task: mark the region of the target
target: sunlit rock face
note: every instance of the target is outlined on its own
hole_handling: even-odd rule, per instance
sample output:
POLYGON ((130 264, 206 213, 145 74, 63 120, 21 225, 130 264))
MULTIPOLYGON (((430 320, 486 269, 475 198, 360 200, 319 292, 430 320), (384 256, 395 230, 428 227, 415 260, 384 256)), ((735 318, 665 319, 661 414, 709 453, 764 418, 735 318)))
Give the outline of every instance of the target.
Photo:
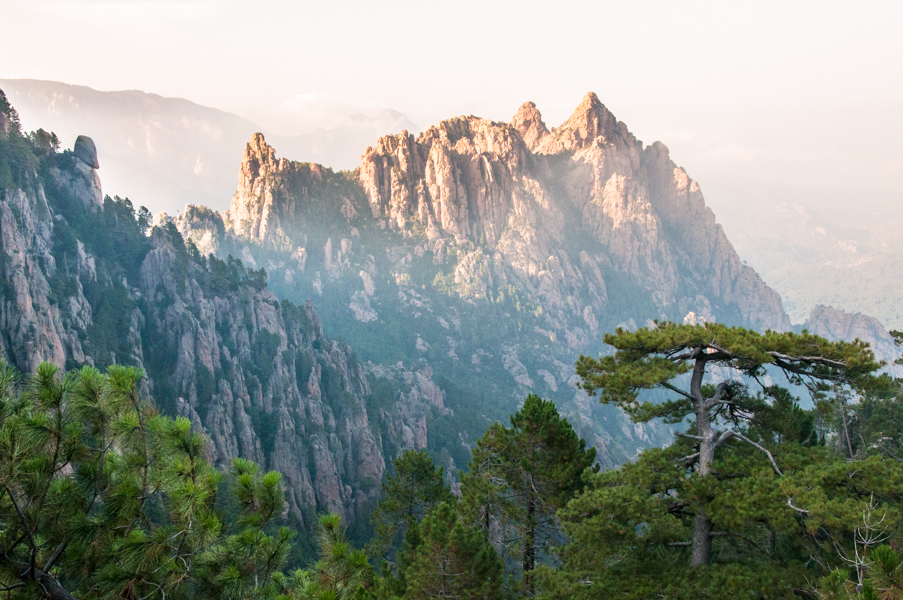
POLYGON ((470 117, 444 121, 415 138, 405 134, 383 138, 363 155, 359 177, 374 218, 383 218, 399 230, 411 223, 473 245, 459 263, 478 252, 487 256, 502 285, 512 280, 525 289, 535 288, 540 271, 548 272, 553 282, 543 304, 551 308, 568 298, 576 298, 570 311, 577 316, 587 307, 594 311, 603 310, 604 281, 596 283, 596 293, 587 293, 586 282, 594 280, 593 264, 603 262, 647 289, 655 303, 667 311, 675 306, 724 320, 733 320, 758 329, 789 327, 778 296, 750 268, 744 266, 704 202, 699 185, 671 161, 666 147, 658 142, 645 148, 591 92, 561 126, 548 132, 535 105, 524 103, 509 125, 470 117), (585 257, 576 250, 573 238, 583 236, 585 257), (560 277, 555 277, 556 268, 542 269, 551 262, 561 267, 560 277))
MULTIPOLYGON (((506 418, 531 391, 555 399, 609 465, 634 457, 638 449, 671 440, 667 429, 634 425, 614 409, 601 407, 577 389, 572 365, 579 354, 605 351, 604 334, 619 326, 640 327, 660 318, 682 322, 725 322, 765 330, 790 328, 778 295, 741 261, 705 203, 699 185, 671 161, 664 144, 643 145, 594 95, 589 93, 561 126, 549 130, 533 102, 522 104, 509 124, 470 116, 444 120, 416 136, 407 132, 382 137, 362 154, 359 170, 338 173, 320 165, 287 161, 258 134, 247 144, 231 206, 222 216, 224 234, 216 233, 217 226, 197 219, 176 223, 183 235, 268 272, 269 285, 279 297, 301 302, 311 298, 327 329, 350 343, 360 355, 380 364, 428 365, 451 386, 452 397, 492 397, 490 406, 480 409, 482 422, 506 418)), ((481 425, 464 429, 468 440, 479 434, 481 425)))

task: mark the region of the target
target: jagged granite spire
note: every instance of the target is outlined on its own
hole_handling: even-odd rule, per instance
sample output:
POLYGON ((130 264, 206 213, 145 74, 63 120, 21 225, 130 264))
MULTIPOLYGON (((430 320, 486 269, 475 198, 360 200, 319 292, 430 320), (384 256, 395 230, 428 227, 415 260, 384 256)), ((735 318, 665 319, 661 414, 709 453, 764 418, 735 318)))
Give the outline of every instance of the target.
POLYGON ((549 134, 549 131, 542 119, 540 112, 536 107, 535 103, 531 102, 525 102, 519 109, 512 119, 510 123, 521 135, 528 148, 535 150, 539 145, 543 138, 549 134))
POLYGON ((581 150, 600 138, 604 141, 614 141, 615 137, 628 138, 629 134, 626 127, 623 123, 619 123, 612 113, 602 104, 595 93, 589 92, 568 119, 549 136, 545 137, 542 144, 536 151, 546 154, 556 154, 560 152, 581 150))

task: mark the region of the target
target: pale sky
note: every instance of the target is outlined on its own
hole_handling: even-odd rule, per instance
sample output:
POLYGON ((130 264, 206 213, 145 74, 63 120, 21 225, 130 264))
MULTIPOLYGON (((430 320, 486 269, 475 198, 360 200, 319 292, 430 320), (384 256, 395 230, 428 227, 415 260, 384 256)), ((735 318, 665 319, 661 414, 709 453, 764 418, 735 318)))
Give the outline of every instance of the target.
POLYGON ((0 77, 56 80, 106 90, 135 89, 179 97, 253 118, 272 129, 281 110, 322 104, 371 111, 383 106, 397 109, 422 126, 462 113, 507 121, 523 101, 535 100, 550 127, 561 123, 590 89, 646 143, 661 139, 672 149, 672 157, 703 184, 723 178, 780 181, 817 186, 859 186, 903 192, 903 2, 764 2, 521 1, 461 0, 454 2, 395 1, 181 0, 0 0, 3 17, 0 77))

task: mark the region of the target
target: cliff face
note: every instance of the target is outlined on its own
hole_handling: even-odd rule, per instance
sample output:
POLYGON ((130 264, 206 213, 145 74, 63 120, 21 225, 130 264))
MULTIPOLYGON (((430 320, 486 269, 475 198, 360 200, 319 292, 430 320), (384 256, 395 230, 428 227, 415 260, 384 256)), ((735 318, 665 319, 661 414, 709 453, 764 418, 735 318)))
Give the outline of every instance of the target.
MULTIPOLYGON (((37 173, 32 165, 16 173, 21 185, 0 187, 0 271, 3 295, 0 305, 0 348, 5 356, 19 356, 21 368, 28 373, 44 360, 63 365, 70 358, 83 363, 86 358, 80 334, 91 320, 91 312, 79 279, 96 277, 93 258, 86 254, 82 243, 76 243, 73 260, 58 264, 54 252, 55 246, 53 212, 37 173), (61 301, 56 296, 53 284, 63 279, 70 281, 75 274, 74 284, 69 287, 69 295, 61 301)), ((101 191, 96 153, 92 157, 82 149, 81 158, 68 158, 67 169, 49 168, 49 183, 56 195, 64 196, 80 210, 95 211, 99 205, 101 191)), ((0 135, 14 137, 7 126, 0 135)), ((10 122, 8 115, 0 111, 4 123, 10 122)))
POLYGON ((536 266, 554 258, 566 275, 554 284, 557 298, 577 298, 573 311, 600 310, 599 301, 579 306, 583 280, 602 261, 641 285, 670 316, 684 318, 690 311, 709 319, 733 320, 758 329, 790 327, 779 298, 751 269, 743 265, 704 201, 698 184, 671 161, 666 147, 658 142, 646 148, 590 92, 567 121, 549 134, 532 102, 523 105, 509 125, 469 117, 441 122, 415 139, 409 135, 386 137, 363 155, 360 179, 375 218, 385 217, 400 229, 411 221, 444 234, 471 241, 491 257, 490 271, 500 273, 502 285, 511 278, 525 284, 542 269, 536 266), (584 247, 601 249, 572 268, 569 256, 574 236, 584 236, 584 247))
MULTIPOLYGON (((579 354, 605 351, 603 335, 617 326, 638 327, 657 319, 696 322, 714 320, 763 329, 789 329, 779 298, 752 270, 744 266, 704 202, 699 186, 672 161, 661 143, 645 147, 590 93, 565 123, 550 131, 533 103, 525 103, 508 124, 468 116, 446 120, 416 136, 406 133, 383 137, 363 154, 359 171, 339 174, 317 165, 284 160, 257 134, 247 146, 233 203, 222 219, 225 235, 215 233, 219 225, 172 220, 187 239, 216 238, 219 256, 231 254, 269 273, 269 285, 279 297, 298 302, 312 299, 328 330, 341 334, 363 356, 376 362, 430 367, 442 376, 451 409, 473 415, 461 432, 472 439, 493 419, 504 419, 530 391, 555 399, 599 452, 604 464, 616 464, 635 455, 638 449, 670 440, 668 429, 634 425, 616 410, 600 406, 576 389, 572 365, 579 354)), ((458 442, 441 433, 436 449, 458 442)))
POLYGON ((894 364, 895 360, 901 357, 901 349, 896 346, 893 338, 881 323, 874 317, 857 313, 849 313, 819 304, 811 311, 808 319, 801 327, 815 334, 833 341, 852 341, 857 339, 869 343, 875 353, 876 358, 887 363, 883 371, 894 377, 903 377, 903 366, 894 364))
MULTIPOLYGON (((209 436, 211 457, 222 466, 238 455, 284 473, 290 513, 303 526, 313 526, 317 513, 329 510, 343 515, 351 526, 365 526, 388 463, 404 449, 427 447, 427 419, 450 414, 428 368, 410 370, 362 364, 348 346, 327 338, 313 308, 279 301, 265 285, 265 275, 235 261, 206 258, 165 219, 150 227, 127 201, 110 200, 98 207, 84 190, 98 190, 96 173, 77 154, 31 156, 39 168, 19 173, 17 188, 0 188, 0 265, 4 282, 0 304, 0 349, 5 359, 26 373, 45 360, 69 370, 86 364, 103 368, 114 362, 144 368, 148 392, 165 412, 186 416, 209 436)), ((182 227, 211 227, 212 233, 195 244, 215 243, 223 233, 221 217, 209 211, 193 210, 179 216, 182 227)))
POLYGON ((38 188, 32 196, 20 189, 0 191, 0 240, 4 253, 2 259, 3 301, 0 305, 0 346, 4 355, 21 357, 18 366, 29 372, 41 362, 48 361, 63 365, 69 356, 82 361, 86 359, 78 332, 90 318, 90 309, 78 284, 63 306, 53 300, 50 282, 60 269, 84 269, 90 277, 90 264, 86 256, 82 263, 58 266, 51 252, 53 231, 52 222, 47 220, 50 209, 42 189, 38 188))

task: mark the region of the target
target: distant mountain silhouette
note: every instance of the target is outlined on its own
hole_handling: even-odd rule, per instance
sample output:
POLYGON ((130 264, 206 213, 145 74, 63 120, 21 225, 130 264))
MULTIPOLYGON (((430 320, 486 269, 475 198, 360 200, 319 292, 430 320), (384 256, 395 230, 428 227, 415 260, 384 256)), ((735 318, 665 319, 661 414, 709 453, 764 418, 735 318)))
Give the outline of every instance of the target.
MULTIPOLYGON (((249 135, 262 130, 254 123, 236 115, 179 98, 169 98, 136 90, 106 92, 59 82, 24 79, 0 80, 0 85, 20 114, 24 127, 29 130, 42 128, 56 132, 65 146, 70 146, 79 134, 89 133, 98 145, 105 192, 130 197, 136 205, 146 205, 154 211, 163 210, 173 212, 189 203, 207 205, 221 210, 227 207, 235 187, 234 165, 240 160, 249 135)), ((375 117, 359 114, 349 116, 337 126, 297 136, 281 136, 269 131, 267 137, 277 143, 287 156, 300 161, 315 161, 339 169, 350 169, 360 164, 360 152, 383 135, 418 129, 406 116, 389 108, 375 117)))

